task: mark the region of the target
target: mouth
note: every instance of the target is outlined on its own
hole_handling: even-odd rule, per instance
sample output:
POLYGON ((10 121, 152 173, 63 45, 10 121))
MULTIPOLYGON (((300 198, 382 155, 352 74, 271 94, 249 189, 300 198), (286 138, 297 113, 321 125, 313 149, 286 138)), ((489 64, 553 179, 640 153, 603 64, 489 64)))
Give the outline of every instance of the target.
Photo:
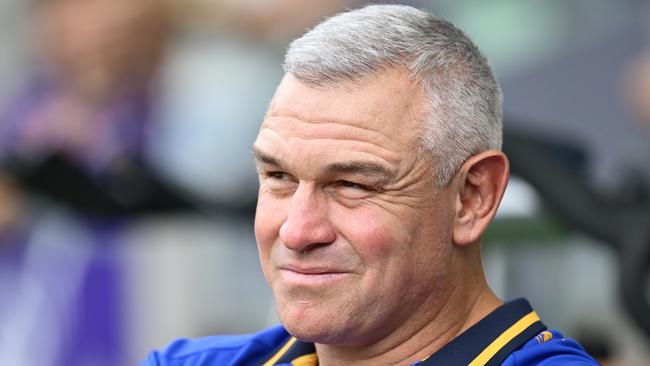
POLYGON ((351 274, 350 272, 331 268, 321 267, 307 267, 285 266, 278 269, 283 282, 290 285, 307 286, 329 285, 335 282, 343 279, 351 274))
POLYGON ((335 269, 333 268, 316 266, 310 267, 295 266, 291 265, 287 265, 279 267, 281 270, 294 272, 299 274, 308 275, 334 274, 339 273, 345 273, 346 271, 335 269))

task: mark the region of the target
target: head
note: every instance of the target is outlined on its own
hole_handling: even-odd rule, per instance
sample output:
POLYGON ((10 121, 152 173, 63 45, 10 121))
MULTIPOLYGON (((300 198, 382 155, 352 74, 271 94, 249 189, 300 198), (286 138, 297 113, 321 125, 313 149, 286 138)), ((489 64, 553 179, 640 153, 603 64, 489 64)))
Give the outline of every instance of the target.
POLYGON ((285 58, 285 71, 310 86, 330 86, 343 83, 353 83, 365 76, 377 74, 386 69, 400 67, 409 71, 412 82, 421 87, 427 100, 427 110, 422 132, 417 144, 432 156, 436 165, 437 184, 441 186, 447 183, 465 160, 478 152, 501 148, 502 138, 502 95, 498 84, 486 59, 468 37, 460 30, 448 22, 412 7, 396 5, 368 7, 336 16, 319 25, 291 44, 285 58))
POLYGON ((255 227, 263 270, 274 292, 280 317, 286 328, 297 337, 319 343, 355 346, 372 344, 408 325, 416 327, 434 316, 457 290, 472 292, 474 283, 483 284, 478 241, 495 212, 506 184, 508 172, 507 160, 499 150, 501 139, 501 98, 499 88, 485 58, 464 34, 450 24, 431 15, 406 6, 370 6, 330 18, 291 44, 285 58, 285 76, 274 96, 254 147, 260 178, 260 188, 255 227))

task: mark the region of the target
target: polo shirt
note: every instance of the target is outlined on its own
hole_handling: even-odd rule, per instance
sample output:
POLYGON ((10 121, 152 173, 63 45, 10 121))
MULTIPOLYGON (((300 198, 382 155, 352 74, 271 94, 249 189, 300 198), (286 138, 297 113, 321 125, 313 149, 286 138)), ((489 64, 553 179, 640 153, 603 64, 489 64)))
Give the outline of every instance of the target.
MULTIPOLYGON (((597 362, 587 354, 576 341, 565 338, 557 331, 548 331, 526 299, 517 299, 501 306, 427 358, 411 365, 424 366, 494 366, 498 365, 509 366, 598 366, 597 362)), ((191 340, 177 340, 161 351, 152 352, 142 366, 318 366, 318 360, 313 343, 303 342, 293 337, 280 325, 255 334, 235 336, 214 336, 191 340)))

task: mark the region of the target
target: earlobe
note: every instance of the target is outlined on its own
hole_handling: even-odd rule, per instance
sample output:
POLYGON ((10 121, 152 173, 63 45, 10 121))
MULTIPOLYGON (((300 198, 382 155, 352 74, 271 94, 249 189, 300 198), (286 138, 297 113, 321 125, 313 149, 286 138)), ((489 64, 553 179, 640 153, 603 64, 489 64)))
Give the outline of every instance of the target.
POLYGON ((454 243, 458 245, 468 245, 478 241, 493 218, 498 207, 506 187, 509 174, 509 164, 506 156, 501 151, 491 150, 476 155, 467 160, 461 168, 456 178, 457 189, 456 200, 456 213, 453 236, 454 243))

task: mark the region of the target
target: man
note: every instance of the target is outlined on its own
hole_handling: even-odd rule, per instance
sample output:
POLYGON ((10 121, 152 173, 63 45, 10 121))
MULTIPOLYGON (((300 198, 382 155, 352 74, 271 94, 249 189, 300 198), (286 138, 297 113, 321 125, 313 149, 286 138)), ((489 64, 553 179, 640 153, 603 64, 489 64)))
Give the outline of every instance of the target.
POLYGON ((145 365, 521 365, 597 365, 577 343, 547 330, 524 299, 503 304, 486 285, 481 262, 480 238, 496 211, 508 180, 508 160, 501 151, 501 93, 486 59, 462 32, 443 20, 410 7, 381 5, 363 8, 330 18, 291 44, 285 59, 286 74, 275 93, 253 149, 258 166, 260 186, 255 227, 262 267, 275 296, 282 326, 249 336, 211 337, 200 340, 175 342, 165 351, 152 354, 145 365))

